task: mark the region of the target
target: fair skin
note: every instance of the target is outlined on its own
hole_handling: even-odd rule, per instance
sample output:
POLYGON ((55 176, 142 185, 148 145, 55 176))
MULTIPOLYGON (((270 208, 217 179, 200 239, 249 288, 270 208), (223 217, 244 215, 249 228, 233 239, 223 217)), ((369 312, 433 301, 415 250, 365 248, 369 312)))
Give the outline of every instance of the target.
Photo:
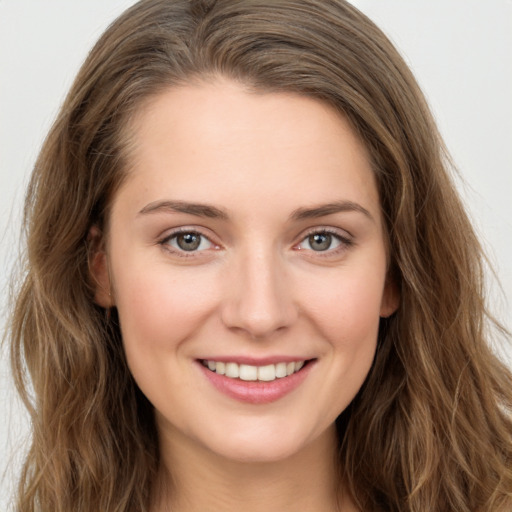
MULTIPOLYGON (((387 282, 387 253, 377 188, 365 149, 342 116, 316 100, 292 94, 251 92, 236 83, 221 80, 169 89, 146 104, 131 127, 134 143, 128 176, 113 201, 105 250, 97 253, 92 264, 97 286, 96 301, 104 307, 117 307, 128 365, 139 387, 154 405, 161 450, 160 494, 155 497, 154 511, 322 511, 338 510, 335 419, 353 399, 370 369, 376 347, 379 318, 395 312, 397 296, 387 282)), ((340 507, 343 512, 356 510, 345 492, 340 507)))

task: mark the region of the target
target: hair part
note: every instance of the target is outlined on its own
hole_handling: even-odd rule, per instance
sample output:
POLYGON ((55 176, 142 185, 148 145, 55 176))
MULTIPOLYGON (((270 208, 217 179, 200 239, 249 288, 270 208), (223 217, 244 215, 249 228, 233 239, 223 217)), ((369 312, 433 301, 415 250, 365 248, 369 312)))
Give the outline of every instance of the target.
POLYGON ((358 10, 342 0, 202 0, 143 0, 128 10, 108 28, 83 65, 36 162, 25 202, 26 268, 11 322, 12 362, 16 383, 32 417, 33 439, 20 482, 18 511, 147 511, 159 464, 158 444, 152 407, 133 381, 125 361, 115 309, 109 315, 94 303, 94 288, 90 280, 88 236, 92 226, 108 230, 109 209, 115 194, 130 172, 131 124, 146 102, 168 88, 223 76, 255 91, 297 93, 324 101, 347 118, 369 152, 377 180, 390 250, 390 274, 401 294, 400 308, 392 317, 382 320, 377 354, 371 371, 361 391, 338 420, 340 439, 340 468, 362 510, 418 512, 441 510, 496 512, 512 505, 512 376, 489 349, 491 319, 486 312, 483 287, 482 250, 450 179, 448 158, 426 102, 409 69, 384 34, 358 10))

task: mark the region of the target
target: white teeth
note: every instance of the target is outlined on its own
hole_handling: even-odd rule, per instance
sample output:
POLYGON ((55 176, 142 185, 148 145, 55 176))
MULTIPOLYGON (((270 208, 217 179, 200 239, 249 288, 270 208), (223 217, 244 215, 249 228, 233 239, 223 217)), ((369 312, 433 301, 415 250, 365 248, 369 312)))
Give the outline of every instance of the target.
POLYGON ((239 365, 235 363, 231 362, 225 364, 225 374, 227 377, 234 378, 238 378, 239 376, 239 365))
POLYGON ((262 381, 271 381, 275 380, 276 376, 275 365, 271 364, 272 365, 269 365, 258 367, 258 379, 262 381))
POLYGON ((286 363, 284 362, 262 366, 257 366, 242 364, 239 365, 233 362, 217 362, 213 360, 203 361, 204 366, 206 366, 212 371, 230 378, 239 378, 245 381, 262 381, 269 382, 279 378, 283 378, 289 376, 298 371, 304 366, 305 361, 298 361, 286 363))
POLYGON ((247 365, 241 364, 243 365, 240 365, 239 373, 239 377, 241 380, 250 381, 254 381, 258 379, 258 368, 254 366, 247 365))
POLYGON ((287 369, 287 364, 285 363, 279 363, 275 365, 275 375, 277 378, 281 378, 286 376, 287 374, 286 367, 287 369))

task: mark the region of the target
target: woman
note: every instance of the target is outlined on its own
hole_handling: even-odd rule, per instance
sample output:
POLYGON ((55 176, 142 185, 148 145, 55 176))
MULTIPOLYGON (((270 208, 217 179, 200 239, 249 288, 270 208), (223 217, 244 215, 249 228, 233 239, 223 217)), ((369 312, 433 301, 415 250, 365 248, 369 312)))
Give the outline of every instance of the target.
POLYGON ((446 155, 425 102, 408 68, 382 33, 356 9, 342 1, 148 1, 135 5, 109 28, 85 62, 36 163, 26 202, 27 272, 12 319, 13 364, 18 386, 32 413, 34 438, 21 480, 18 510, 152 510, 245 510, 506 511, 512 507, 512 470, 511 375, 489 350, 491 320, 486 313, 483 297, 480 247, 448 176, 446 155))

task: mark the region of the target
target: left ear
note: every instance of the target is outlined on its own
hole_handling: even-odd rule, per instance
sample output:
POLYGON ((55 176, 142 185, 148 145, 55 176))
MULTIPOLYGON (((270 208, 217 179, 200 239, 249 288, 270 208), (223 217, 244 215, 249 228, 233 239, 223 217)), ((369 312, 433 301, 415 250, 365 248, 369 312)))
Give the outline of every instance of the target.
POLYGON ((399 306, 400 300, 400 293, 398 287, 394 278, 388 273, 386 277, 381 303, 380 316, 385 319, 395 313, 399 306))
POLYGON ((115 304, 111 292, 111 283, 108 260, 107 252, 106 252, 104 235, 97 226, 93 226, 90 230, 87 239, 89 247, 89 272, 94 291, 94 302, 98 305, 106 309, 113 307, 115 304))

